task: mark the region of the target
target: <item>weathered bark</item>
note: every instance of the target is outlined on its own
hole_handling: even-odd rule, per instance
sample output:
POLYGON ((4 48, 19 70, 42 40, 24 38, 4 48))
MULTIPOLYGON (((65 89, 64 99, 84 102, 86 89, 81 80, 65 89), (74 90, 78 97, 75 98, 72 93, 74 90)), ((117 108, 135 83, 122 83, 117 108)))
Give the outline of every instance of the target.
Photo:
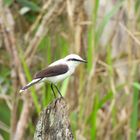
POLYGON ((57 98, 56 100, 51 103, 48 107, 41 112, 38 122, 36 126, 36 131, 34 135, 34 140, 74 140, 70 125, 68 117, 67 108, 65 100, 62 98, 57 98))

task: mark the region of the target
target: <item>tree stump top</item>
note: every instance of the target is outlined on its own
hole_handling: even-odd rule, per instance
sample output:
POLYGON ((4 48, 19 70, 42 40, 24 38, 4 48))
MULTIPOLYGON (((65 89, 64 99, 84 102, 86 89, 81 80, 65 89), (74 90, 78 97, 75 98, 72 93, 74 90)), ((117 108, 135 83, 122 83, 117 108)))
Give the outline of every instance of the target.
POLYGON ((70 123, 68 117, 67 108, 65 100, 62 98, 58 98, 48 105, 48 107, 41 112, 39 119, 36 126, 36 131, 34 135, 34 140, 74 140, 70 125, 70 123))

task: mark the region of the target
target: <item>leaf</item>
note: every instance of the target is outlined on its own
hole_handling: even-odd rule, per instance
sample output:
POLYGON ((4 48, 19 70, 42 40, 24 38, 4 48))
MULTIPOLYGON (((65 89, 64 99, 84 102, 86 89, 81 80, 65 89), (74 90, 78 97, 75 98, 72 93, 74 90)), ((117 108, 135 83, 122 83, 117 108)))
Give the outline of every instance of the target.
POLYGON ((24 7, 27 7, 33 11, 38 12, 40 11, 40 7, 35 3, 31 1, 25 0, 18 0, 16 1, 24 7))
POLYGON ((4 0, 4 4, 7 6, 9 6, 15 1, 11 0, 4 0))
POLYGON ((96 42, 95 43, 96 47, 98 44, 103 31, 104 31, 104 29, 107 24, 113 16, 114 15, 116 14, 119 9, 122 5, 123 2, 119 2, 110 10, 112 11, 109 11, 103 19, 96 32, 95 40, 96 42))
POLYGON ((138 108, 139 110, 138 105, 139 100, 138 95, 139 97, 140 84, 136 82, 136 83, 133 84, 134 86, 133 101, 132 107, 133 109, 131 116, 131 123, 130 121, 131 129, 131 140, 136 140, 137 139, 137 135, 138 121, 138 108))
POLYGON ((30 11, 30 8, 26 7, 24 7, 20 9, 20 14, 23 15, 30 11))
POLYGON ((140 84, 136 82, 133 84, 134 88, 138 88, 136 89, 140 90, 140 84))

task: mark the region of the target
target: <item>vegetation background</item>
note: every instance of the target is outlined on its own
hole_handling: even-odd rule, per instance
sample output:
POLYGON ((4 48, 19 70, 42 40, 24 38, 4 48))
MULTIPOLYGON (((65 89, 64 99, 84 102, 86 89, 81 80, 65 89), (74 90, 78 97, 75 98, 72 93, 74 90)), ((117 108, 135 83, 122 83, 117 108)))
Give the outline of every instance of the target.
POLYGON ((71 78, 65 80, 63 84, 59 84, 62 93, 68 104, 70 120, 73 132, 76 140, 133 140, 140 139, 140 116, 139 112, 140 100, 139 92, 140 88, 140 39, 140 0, 0 0, 0 140, 32 140, 34 135, 35 127, 40 111, 48 105, 53 99, 52 92, 49 85, 36 85, 20 96, 19 89, 30 81, 35 73, 45 67, 50 63, 71 53, 77 53, 88 61, 87 65, 81 65, 76 72, 71 78))

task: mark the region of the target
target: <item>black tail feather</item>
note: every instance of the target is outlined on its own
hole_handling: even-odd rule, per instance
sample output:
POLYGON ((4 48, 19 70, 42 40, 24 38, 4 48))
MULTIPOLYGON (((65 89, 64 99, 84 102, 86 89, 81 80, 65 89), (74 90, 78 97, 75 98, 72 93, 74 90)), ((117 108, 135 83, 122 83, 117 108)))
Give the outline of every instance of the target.
POLYGON ((37 83, 42 79, 40 77, 39 79, 35 79, 33 80, 28 84, 22 88, 21 87, 20 93, 27 89, 33 85, 37 83))

